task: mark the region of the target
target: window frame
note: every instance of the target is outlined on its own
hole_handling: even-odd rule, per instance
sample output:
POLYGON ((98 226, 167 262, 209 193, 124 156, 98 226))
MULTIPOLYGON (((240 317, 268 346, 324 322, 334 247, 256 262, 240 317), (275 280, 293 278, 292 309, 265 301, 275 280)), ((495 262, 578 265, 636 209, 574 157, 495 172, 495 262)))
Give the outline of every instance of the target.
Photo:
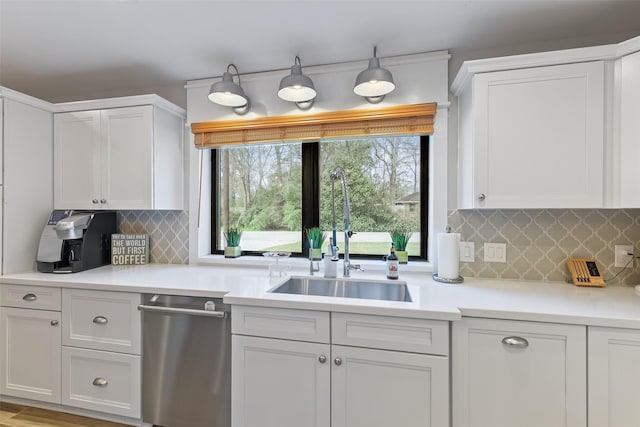
MULTIPOLYGON (((320 185, 321 179, 319 174, 320 168, 320 140, 302 141, 302 223, 301 238, 304 242, 304 230, 313 227, 318 227, 320 223, 320 185)), ((430 135, 419 135, 420 155, 420 255, 408 257, 411 261, 428 261, 428 251, 429 173, 429 151, 430 135)), ((211 172, 211 221, 210 252, 213 256, 223 254, 223 249, 217 249, 217 243, 220 239, 220 220, 218 212, 220 198, 218 181, 220 174, 218 159, 218 149, 210 149, 211 172)), ((380 259, 380 255, 364 254, 349 254, 353 257, 361 259, 380 259)), ((292 253, 292 257, 308 258, 308 246, 303 244, 301 253, 292 253)), ((243 255, 256 256, 262 255, 261 251, 243 251, 243 255)))

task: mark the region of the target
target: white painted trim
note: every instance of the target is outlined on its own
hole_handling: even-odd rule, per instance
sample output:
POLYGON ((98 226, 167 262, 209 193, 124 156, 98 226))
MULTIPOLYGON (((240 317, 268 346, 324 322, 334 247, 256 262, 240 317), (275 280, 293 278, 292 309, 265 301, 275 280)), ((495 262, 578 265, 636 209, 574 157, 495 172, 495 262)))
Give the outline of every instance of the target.
POLYGON ((616 44, 607 45, 536 53, 465 61, 462 65, 451 86, 451 91, 454 96, 458 96, 474 75, 479 73, 555 65, 603 60, 612 60, 618 57, 618 50, 620 45, 616 44))
POLYGON ((9 99, 31 106, 50 112, 56 112, 56 105, 48 102, 14 90, 4 87, 0 86, 0 98, 4 98, 9 99))
POLYGON ((640 50, 640 36, 622 42, 618 44, 617 57, 621 57, 635 52, 640 50))
POLYGON ((56 108, 55 112, 68 112, 114 108, 134 106, 151 105, 164 109, 181 117, 186 119, 186 110, 155 94, 120 97, 68 102, 54 104, 56 108))
MULTIPOLYGON (((448 60, 451 56, 448 51, 433 51, 435 52, 419 53, 399 56, 385 57, 379 57, 382 66, 389 67, 408 65, 433 61, 448 60)), ((339 63, 307 66, 303 66, 305 74, 312 76, 316 74, 320 74, 333 73, 345 71, 357 71, 365 69, 368 64, 368 59, 366 60, 354 61, 339 63)), ((282 68, 284 69, 271 70, 262 72, 240 73, 241 80, 244 82, 268 79, 289 72, 290 68, 282 68)), ((209 78, 188 81, 184 87, 188 89, 200 87, 207 87, 219 80, 223 76, 220 75, 209 78)))

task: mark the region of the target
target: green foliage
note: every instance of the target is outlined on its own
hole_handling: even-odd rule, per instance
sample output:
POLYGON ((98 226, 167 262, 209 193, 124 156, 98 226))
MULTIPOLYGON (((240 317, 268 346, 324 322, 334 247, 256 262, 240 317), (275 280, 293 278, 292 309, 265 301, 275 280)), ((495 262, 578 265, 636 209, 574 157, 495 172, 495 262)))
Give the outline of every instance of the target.
POLYGON ((394 248, 399 251, 405 251, 408 243, 413 233, 405 231, 397 230, 393 230, 389 232, 394 248))
POLYGON ((223 233, 226 243, 227 247, 236 247, 240 245, 240 241, 242 233, 242 231, 239 231, 238 228, 230 228, 229 230, 223 233))
POLYGON ((320 249, 323 245, 327 235, 323 232, 321 228, 314 227, 306 229, 306 234, 308 242, 310 247, 314 249, 320 249))
MULTIPOLYGON (((402 205, 395 203, 401 198, 419 190, 419 146, 414 138, 384 137, 325 141, 321 142, 320 177, 320 229, 327 230, 332 228, 330 171, 340 165, 346 170, 350 204, 350 228, 356 232, 386 232, 397 229, 410 232, 420 231, 420 209, 411 210, 409 205, 402 205)), ((223 229, 232 225, 245 230, 278 231, 302 231, 302 199, 301 195, 302 159, 301 144, 267 144, 260 146, 229 148, 229 167, 219 175, 228 177, 228 193, 226 206, 221 200, 220 209, 228 208, 225 219, 220 225, 223 229)), ((339 230, 343 230, 343 206, 342 183, 338 179, 335 183, 336 225, 339 230)), ((222 186, 218 190, 224 194, 222 186)))

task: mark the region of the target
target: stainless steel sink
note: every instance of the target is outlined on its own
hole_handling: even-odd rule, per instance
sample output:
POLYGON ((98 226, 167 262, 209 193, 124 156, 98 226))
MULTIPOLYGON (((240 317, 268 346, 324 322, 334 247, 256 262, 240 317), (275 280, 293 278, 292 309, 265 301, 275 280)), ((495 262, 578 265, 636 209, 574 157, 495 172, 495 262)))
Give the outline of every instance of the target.
POLYGON ((332 279, 305 277, 297 277, 293 276, 285 282, 269 292, 274 293, 325 296, 381 300, 411 302, 411 298, 407 286, 405 282, 376 281, 349 279, 332 279))

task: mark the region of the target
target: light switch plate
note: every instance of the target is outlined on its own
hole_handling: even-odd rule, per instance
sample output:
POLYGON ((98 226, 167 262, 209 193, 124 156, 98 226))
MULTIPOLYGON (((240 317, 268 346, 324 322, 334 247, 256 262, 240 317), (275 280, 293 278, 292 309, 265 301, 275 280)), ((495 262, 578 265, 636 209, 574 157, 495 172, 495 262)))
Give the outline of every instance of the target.
POLYGON ((460 262, 475 262, 475 242, 460 242, 460 262))
POLYGON ((495 262, 506 263, 506 243, 484 243, 484 262, 495 262))

